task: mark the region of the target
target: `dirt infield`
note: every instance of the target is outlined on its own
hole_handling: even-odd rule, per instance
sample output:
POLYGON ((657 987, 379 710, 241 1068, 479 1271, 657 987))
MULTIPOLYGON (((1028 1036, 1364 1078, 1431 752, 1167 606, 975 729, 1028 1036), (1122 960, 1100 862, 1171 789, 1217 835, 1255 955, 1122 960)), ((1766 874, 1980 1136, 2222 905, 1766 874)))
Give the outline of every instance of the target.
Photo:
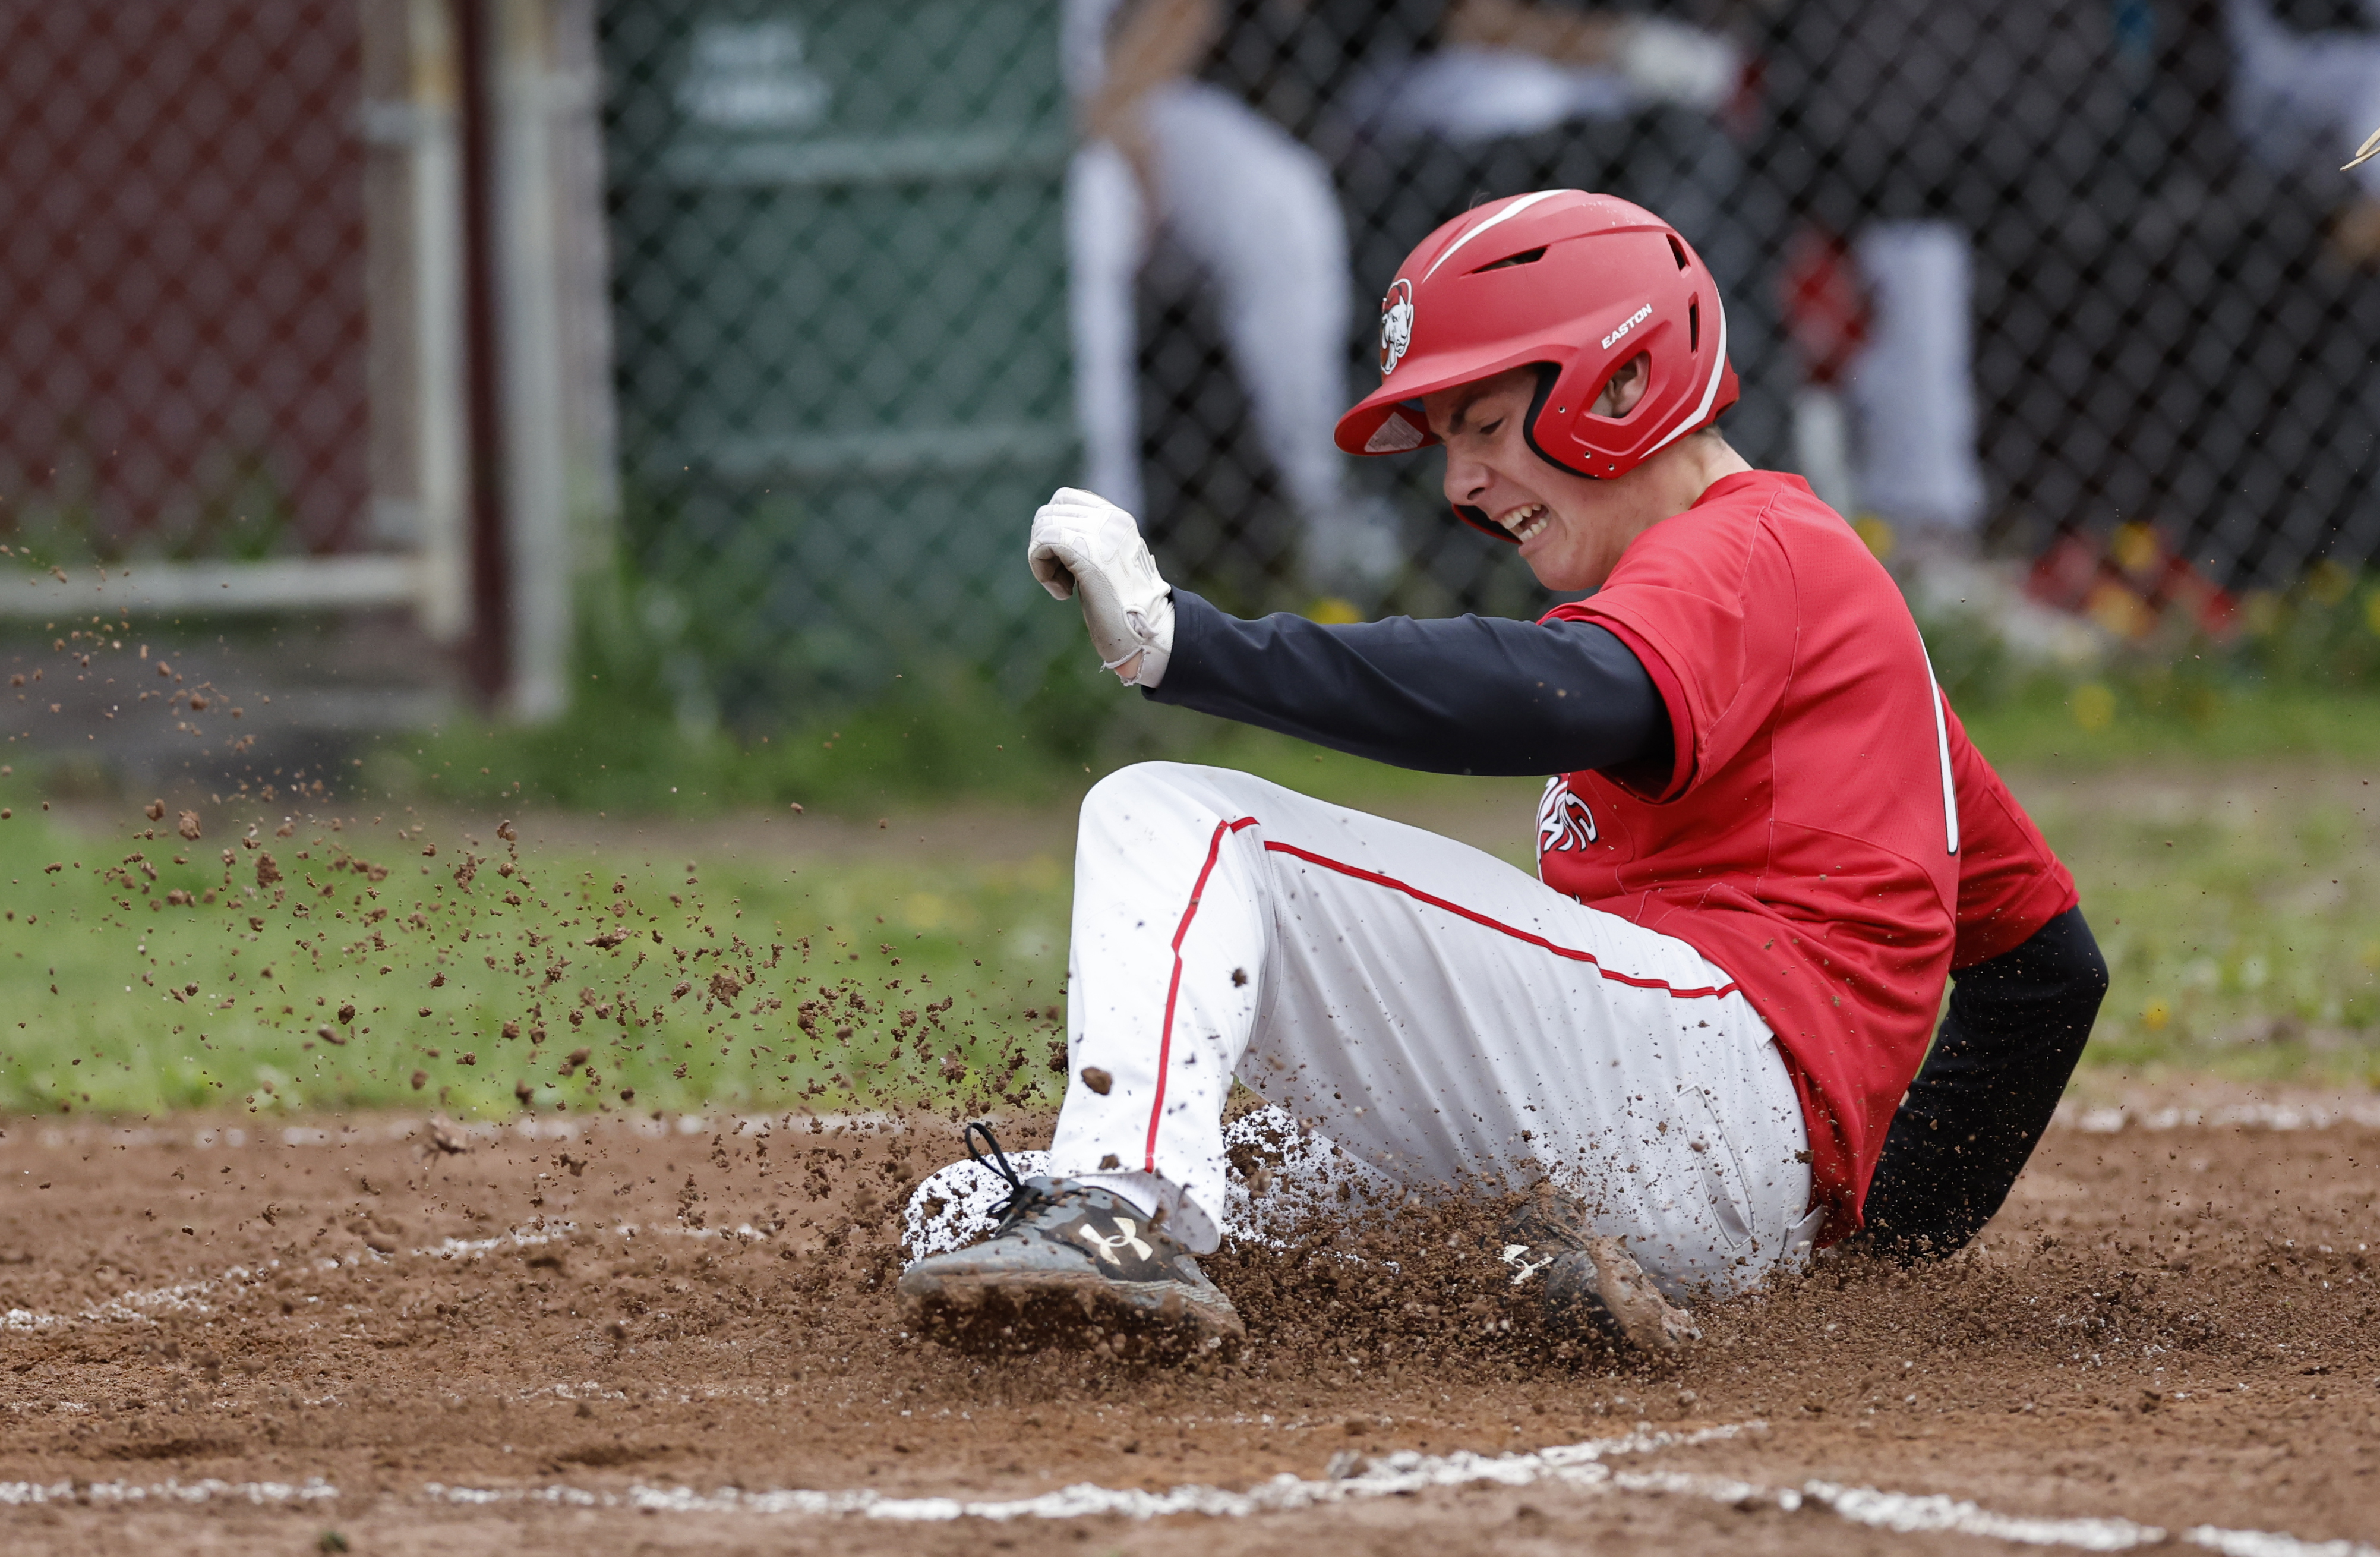
POLYGON ((1079 1551, 1549 1551, 1598 1543, 1738 1551, 2009 1550, 2009 1540, 2107 1551, 2168 1539, 2265 1557, 2323 1541, 2380 1542, 2380 1345, 2374 1320, 2380 1109, 2371 1100, 2168 1089, 2069 1115, 1974 1252, 1916 1274, 1838 1259, 1763 1295, 1702 1313, 1706 1338, 1683 1365, 1656 1374, 1551 1356, 1499 1299, 1492 1261, 1460 1217, 1410 1224, 1433 1254, 1390 1270, 1320 1247, 1227 1254, 1214 1272, 1244 1305, 1255 1344, 1237 1368, 1181 1373, 1077 1355, 976 1363, 904 1338, 891 1295, 892 1206, 914 1177, 956 1152, 946 1121, 588 1120, 559 1114, 474 1132, 409 1118, 6 1123, 0 1141, 0 1539, 13 1551, 329 1550, 332 1530, 355 1551, 980 1551, 1050 1543, 1079 1551))

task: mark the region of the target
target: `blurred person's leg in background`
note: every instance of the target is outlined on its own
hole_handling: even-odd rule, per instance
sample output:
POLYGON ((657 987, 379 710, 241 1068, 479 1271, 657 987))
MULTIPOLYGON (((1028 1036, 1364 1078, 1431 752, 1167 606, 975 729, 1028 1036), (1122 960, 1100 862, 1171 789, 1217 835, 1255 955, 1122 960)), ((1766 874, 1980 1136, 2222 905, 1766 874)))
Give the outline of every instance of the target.
MULTIPOLYGON (((2225 18, 2235 66, 2228 103, 2233 128, 2254 157, 2277 171, 2325 171, 2345 163, 2371 132, 2380 128, 2380 32, 2344 28, 2313 31, 2296 31, 2277 16, 2268 0, 2226 0, 2225 18)), ((2349 264, 2370 265, 2380 261, 2380 158, 2352 170, 2353 194, 2334 223, 2333 250, 2349 264)), ((2367 25, 2380 28, 2380 0, 2362 0, 2367 25)))
POLYGON ((1344 355, 1353 292, 1346 230, 1329 169, 1318 154, 1232 97, 1199 83, 1175 83, 1149 95, 1144 112, 1162 221, 1215 288, 1227 352, 1251 406, 1256 431, 1301 517, 1305 573, 1318 587, 1369 595, 1396 569, 1399 556, 1394 528, 1387 515, 1353 501, 1332 431, 1347 395, 1344 355))
POLYGON ((1978 452, 1973 331, 1973 254, 1967 233, 1949 221, 1875 222, 1859 236, 1854 248, 1870 302, 1867 345, 1852 363, 1848 391, 1859 423, 1854 480, 1861 505, 1893 525, 1899 552, 1918 570, 1938 562, 1953 566, 1975 560, 1986 500, 1978 452))
POLYGON ((1944 6, 1928 0, 1809 0, 1775 9, 1762 44, 1775 133, 1764 147, 1763 173, 1800 218, 1803 256, 1794 304, 1805 370, 1803 441, 1854 519, 1901 578, 1916 605, 1986 624, 1999 638, 2058 650, 2075 638, 2068 623, 2036 620, 2014 568, 1982 565, 1986 523, 2028 543, 2139 498, 2134 461, 2120 434, 2141 393, 2132 309, 2143 285, 2119 241, 2145 223, 2147 172, 2125 140, 2145 90, 2141 72, 2125 68, 2122 8, 2085 0, 2008 0, 1995 6, 1944 6), (1835 321, 1848 311, 1865 341, 1848 357, 1834 351, 1835 321))
POLYGON ((2380 552, 2380 503, 2373 493, 2371 452, 2380 432, 2380 295, 2371 274, 2380 269, 2380 158, 2343 170, 2361 142, 2380 126, 2380 0, 2221 0, 2221 24, 2229 64, 2223 117, 2250 162, 2241 187, 2262 193, 2266 206, 2233 222, 2252 250, 2234 262, 2236 268, 2287 266, 2291 284, 2284 293, 2261 298, 2256 335, 2233 347, 2240 358, 2259 353, 2285 368, 2263 376, 2239 375, 2263 425, 2323 426, 2326 432, 2307 448, 2272 442, 2265 447, 2289 451, 2280 501, 2252 501, 2247 479, 2228 482, 2221 495, 2235 511, 2212 547, 2238 578, 2284 587, 2320 555, 2355 566, 2380 552))
POLYGON ((1065 21, 1068 82, 1083 109, 1087 139, 1070 171, 1068 225, 1079 411, 1089 485, 1135 513, 1145 513, 1135 308, 1154 244, 1168 244, 1187 259, 1212 296, 1232 369, 1249 404, 1254 432, 1300 521, 1302 574, 1309 587, 1372 598, 1401 562, 1392 514, 1353 493, 1331 434, 1345 399, 1351 278, 1344 225, 1327 165, 1315 152, 1237 97, 1192 76, 1235 19, 1209 0, 1069 0, 1065 21))
POLYGON ((1077 419, 1084 443, 1084 483, 1091 490, 1135 515, 1145 515, 1140 448, 1135 286, 1148 250, 1148 217, 1137 179, 1122 151, 1103 140, 1078 148, 1067 171, 1066 216, 1069 254, 1068 294, 1075 357, 1075 391, 1077 419))

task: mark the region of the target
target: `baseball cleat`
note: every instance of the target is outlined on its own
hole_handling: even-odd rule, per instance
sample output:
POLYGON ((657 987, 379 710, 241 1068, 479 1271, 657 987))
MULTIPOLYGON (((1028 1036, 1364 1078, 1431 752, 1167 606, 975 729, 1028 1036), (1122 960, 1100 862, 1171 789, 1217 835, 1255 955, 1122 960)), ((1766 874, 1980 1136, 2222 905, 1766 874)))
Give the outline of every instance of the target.
POLYGON ((1560 1338, 1597 1337, 1624 1350, 1655 1356, 1674 1355, 1699 1334, 1687 1312, 1669 1303, 1618 1238, 1593 1235, 1584 1204, 1548 1185, 1543 1185, 1506 1221, 1502 1233, 1502 1259, 1513 1271, 1512 1286, 1535 1290, 1547 1316, 1548 1332, 1560 1338))
POLYGON ((993 1233, 978 1244, 921 1260, 904 1273, 897 1285, 905 1322, 913 1331, 962 1350, 979 1352, 1089 1347, 1174 1356, 1232 1355, 1245 1339, 1245 1326, 1228 1298, 1208 1281, 1189 1252, 1136 1207, 1108 1191, 1065 1178, 1016 1178, 994 1142, 991 1155, 1013 1187, 993 1233))

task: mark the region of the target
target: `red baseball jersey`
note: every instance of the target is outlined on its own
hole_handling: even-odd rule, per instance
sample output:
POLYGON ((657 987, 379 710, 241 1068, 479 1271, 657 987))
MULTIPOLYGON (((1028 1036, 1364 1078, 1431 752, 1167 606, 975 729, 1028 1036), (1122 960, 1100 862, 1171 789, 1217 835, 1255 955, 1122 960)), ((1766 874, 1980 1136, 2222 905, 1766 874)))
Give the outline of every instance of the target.
POLYGON ((1828 1238, 1852 1232, 1892 1117, 1925 1052, 1949 970, 2010 948, 2074 900, 2072 884, 1935 689, 1921 639, 1897 587, 1845 522, 1794 477, 1755 470, 1721 479, 1690 509, 1654 525, 1628 547, 1601 591, 1548 614, 1593 622, 1617 634, 1642 661, 1667 705, 1673 738, 1673 768, 1657 794, 1589 772, 1564 775, 1550 784, 1539 827, 1540 871, 1547 883, 1587 905, 1686 941, 1730 975, 1779 1039, 1803 1104, 1816 1194, 1831 1207, 1828 1238))
POLYGON ((1970 742, 1944 699, 1961 827, 1959 894, 1952 973, 2015 949, 2048 920, 2079 904, 2074 880, 1986 760, 1970 742))

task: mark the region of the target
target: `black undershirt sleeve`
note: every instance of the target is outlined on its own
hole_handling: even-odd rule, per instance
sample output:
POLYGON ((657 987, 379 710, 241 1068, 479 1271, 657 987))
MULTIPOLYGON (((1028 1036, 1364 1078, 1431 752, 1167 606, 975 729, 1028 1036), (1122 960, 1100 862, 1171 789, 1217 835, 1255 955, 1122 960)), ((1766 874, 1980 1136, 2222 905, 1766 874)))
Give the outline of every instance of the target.
POLYGON ((1285 613, 1253 621, 1235 619, 1187 590, 1176 589, 1173 651, 1160 685, 1147 691, 1150 699, 1283 733, 1334 749, 1416 771, 1488 775, 1531 775, 1619 769, 1640 787, 1659 788, 1670 769, 1672 738, 1665 704, 1642 664, 1620 639, 1603 627, 1573 621, 1529 622, 1474 615, 1325 626, 1285 613))
POLYGON ((1946 1257, 1966 1245, 1997 1212, 2046 1127, 2092 1028, 2109 979, 2106 964, 2078 906, 2052 918, 2019 947, 1957 973, 1937 1038, 1893 1119, 1863 1209, 1869 1244, 1905 1259, 1946 1257))

